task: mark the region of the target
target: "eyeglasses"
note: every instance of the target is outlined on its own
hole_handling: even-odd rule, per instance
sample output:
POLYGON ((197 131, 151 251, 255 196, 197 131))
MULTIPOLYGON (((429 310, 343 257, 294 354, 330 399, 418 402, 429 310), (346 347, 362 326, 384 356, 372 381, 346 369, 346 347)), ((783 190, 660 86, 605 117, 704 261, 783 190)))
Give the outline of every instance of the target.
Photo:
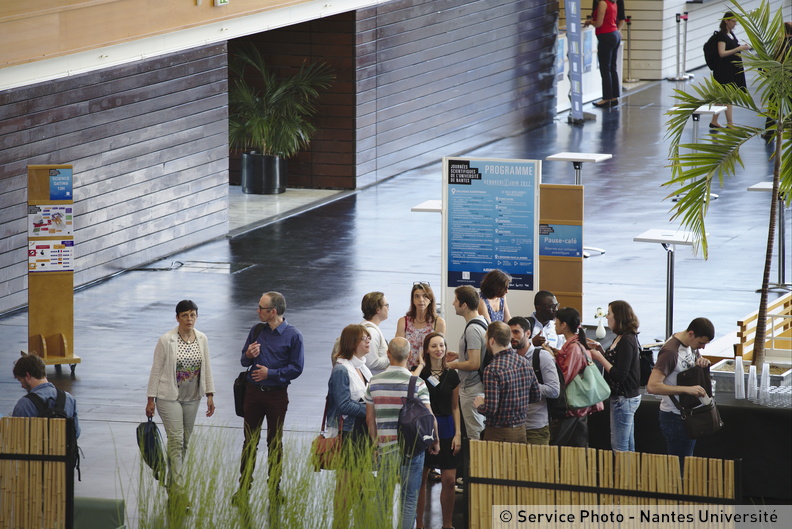
POLYGON ((366 335, 361 338, 361 342, 369 342, 371 341, 371 337, 368 335, 366 335))
POLYGON ((389 308, 389 304, 385 304, 381 306, 384 308, 389 308))
POLYGON ((427 281, 417 281, 413 283, 413 286, 430 286, 430 283, 427 281))
POLYGON ((262 311, 274 310, 276 308, 272 307, 263 307, 259 305, 258 304, 258 309, 262 311))

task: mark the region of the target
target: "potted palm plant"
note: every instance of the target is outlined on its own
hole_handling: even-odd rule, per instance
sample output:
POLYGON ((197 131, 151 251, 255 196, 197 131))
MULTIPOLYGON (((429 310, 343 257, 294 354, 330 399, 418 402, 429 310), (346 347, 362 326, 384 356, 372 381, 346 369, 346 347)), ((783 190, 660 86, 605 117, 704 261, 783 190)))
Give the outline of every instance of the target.
POLYGON ((769 3, 765 0, 755 10, 748 12, 735 3, 732 11, 747 37, 752 50, 741 52, 743 69, 755 76, 752 93, 729 84, 723 85, 709 78, 694 87, 695 93, 676 90, 677 105, 671 112, 668 135, 671 141, 669 158, 672 170, 672 179, 663 185, 679 187, 668 196, 682 195, 673 208, 673 218, 680 218, 683 224, 698 236, 705 259, 708 251, 704 220, 709 204, 711 187, 716 176, 723 183, 724 176, 735 176, 737 164, 742 165, 739 148, 752 138, 761 138, 768 141, 774 162, 772 192, 769 207, 770 219, 756 331, 753 362, 761 366, 765 357, 765 325, 779 193, 789 202, 792 197, 792 71, 792 43, 786 35, 782 12, 771 13, 769 3), (764 122, 764 126, 737 125, 709 134, 705 143, 682 143, 685 124, 701 105, 730 104, 750 111, 764 122))
POLYGON ((304 64, 296 74, 290 77, 280 78, 267 66, 258 49, 250 45, 231 55, 228 67, 232 74, 229 91, 229 143, 231 148, 242 150, 242 185, 244 193, 271 194, 284 192, 286 184, 286 159, 307 146, 316 127, 310 120, 316 113, 316 101, 320 95, 319 91, 329 87, 335 77, 328 65, 321 63, 304 64))

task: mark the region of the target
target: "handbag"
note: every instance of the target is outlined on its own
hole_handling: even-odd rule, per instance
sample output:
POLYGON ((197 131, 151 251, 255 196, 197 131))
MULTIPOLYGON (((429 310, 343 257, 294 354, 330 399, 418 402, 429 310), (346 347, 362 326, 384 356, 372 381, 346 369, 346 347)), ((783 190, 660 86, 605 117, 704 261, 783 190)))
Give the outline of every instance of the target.
POLYGON ((239 373, 233 384, 233 389, 235 409, 236 415, 239 417, 244 417, 244 402, 247 383, 247 375, 250 370, 246 370, 239 373))
MULTIPOLYGON (((247 373, 254 368, 252 364, 249 369, 241 372, 235 380, 233 384, 233 391, 235 408, 235 412, 238 417, 244 417, 244 401, 247 384, 247 373)), ((254 341, 257 339, 264 325, 263 323, 259 323, 255 327, 253 334, 255 336, 254 341)))
POLYGON ((597 367, 586 353, 581 353, 585 357, 587 365, 581 370, 579 374, 572 379, 566 387, 566 394, 567 406, 571 409, 577 409, 592 406, 603 401, 611 395, 611 389, 597 367))
POLYGON ((136 430, 136 437, 143 461, 152 469, 154 478, 159 481, 165 477, 167 467, 163 449, 163 442, 157 424, 149 417, 147 422, 143 422, 139 424, 136 430))
POLYGON ((343 416, 339 417, 338 434, 333 437, 326 437, 325 427, 327 414, 327 401, 326 404, 320 433, 313 442, 311 450, 311 461, 314 467, 315 472, 322 470, 333 470, 337 468, 338 462, 341 454, 343 423, 343 416))
POLYGON ((669 396, 680 412, 680 416, 685 426, 687 434, 690 439, 697 439, 718 432, 724 425, 713 398, 708 404, 704 404, 691 408, 682 407, 674 395, 669 396))

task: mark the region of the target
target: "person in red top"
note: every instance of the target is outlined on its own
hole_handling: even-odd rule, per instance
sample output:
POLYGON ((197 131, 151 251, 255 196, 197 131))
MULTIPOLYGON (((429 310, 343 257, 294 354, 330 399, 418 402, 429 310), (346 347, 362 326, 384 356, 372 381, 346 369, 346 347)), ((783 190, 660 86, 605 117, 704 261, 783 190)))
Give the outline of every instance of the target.
MULTIPOLYGON (((556 332, 564 335, 565 341, 561 349, 555 349, 545 343, 543 347, 554 355, 564 377, 565 386, 569 384, 580 372, 584 368, 591 357, 586 346, 587 342, 585 332, 580 325, 581 321, 580 315, 575 308, 566 307, 557 311, 555 324, 556 332)), ((551 440, 551 445, 564 446, 588 447, 588 437, 587 416, 605 408, 601 401, 594 406, 568 410, 564 418, 552 422, 550 426, 551 440)))
POLYGON ((618 99, 620 95, 620 83, 618 75, 617 63, 618 51, 621 41, 621 34, 619 30, 619 11, 616 0, 595 0, 591 18, 584 24, 596 27, 595 31, 598 41, 598 49, 597 53, 602 81, 602 99, 594 104, 597 108, 618 106, 618 99))

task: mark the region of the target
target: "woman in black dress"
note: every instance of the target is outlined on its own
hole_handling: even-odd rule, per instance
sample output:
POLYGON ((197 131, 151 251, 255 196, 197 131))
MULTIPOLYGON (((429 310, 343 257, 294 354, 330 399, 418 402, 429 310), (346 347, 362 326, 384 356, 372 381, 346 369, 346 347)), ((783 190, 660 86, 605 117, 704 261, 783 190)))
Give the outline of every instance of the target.
POLYGON ((429 470, 433 468, 440 468, 442 489, 440 496, 443 524, 443 528, 451 528, 455 501, 455 485, 458 454, 461 448, 461 439, 459 401, 459 378, 456 370, 448 368, 446 362, 447 344, 443 334, 432 331, 424 340, 423 349, 424 367, 420 375, 429 390, 431 406, 437 420, 440 443, 440 452, 434 455, 426 453, 417 509, 417 529, 424 528, 423 517, 426 498, 426 487, 429 470))
MULTIPOLYGON (((738 54, 743 51, 751 49, 748 44, 741 45, 733 32, 734 27, 738 24, 733 12, 727 11, 720 23, 720 30, 717 37, 717 48, 720 59, 718 65, 713 72, 714 79, 721 84, 732 84, 745 90, 747 85, 741 59, 738 54)), ((733 126, 733 105, 726 105, 726 112, 727 126, 733 126)), ((718 122, 718 114, 714 114, 709 125, 711 129, 723 128, 718 122)))

